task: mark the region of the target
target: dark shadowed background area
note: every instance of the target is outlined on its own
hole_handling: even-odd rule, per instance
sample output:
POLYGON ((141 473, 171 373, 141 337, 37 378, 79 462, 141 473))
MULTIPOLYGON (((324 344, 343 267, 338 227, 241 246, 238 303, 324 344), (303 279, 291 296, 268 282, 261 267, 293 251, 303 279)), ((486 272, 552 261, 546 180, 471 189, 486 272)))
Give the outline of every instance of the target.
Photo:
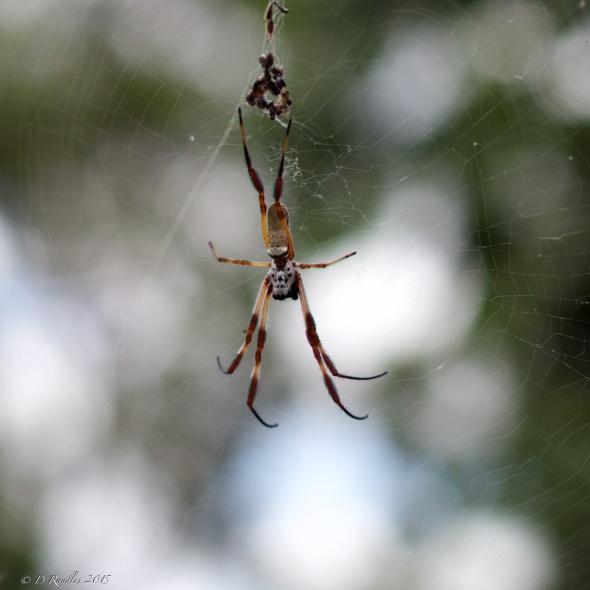
POLYGON ((0 588, 47 587, 52 579, 70 587, 254 590, 578 590, 590 587, 590 10, 585 1, 484 1, 287 0, 288 15, 276 11, 273 44, 266 44, 263 1, 213 0, 1 0, 0 13, 0 588), (298 301, 272 302, 256 408, 276 429, 261 427, 246 407, 253 350, 232 377, 218 371, 216 356, 227 366, 243 339, 264 270, 217 263, 206 245, 210 239, 223 256, 265 261, 257 194, 247 178, 236 111, 241 103, 252 158, 271 196, 286 124, 244 104, 244 96, 260 72, 258 57, 270 49, 278 57, 294 101, 283 200, 289 208, 297 261, 327 261, 354 250, 358 255, 325 270, 302 270, 319 335, 340 371, 358 376, 390 371, 378 381, 337 381, 344 405, 368 420, 354 422, 331 402, 306 338, 298 301))

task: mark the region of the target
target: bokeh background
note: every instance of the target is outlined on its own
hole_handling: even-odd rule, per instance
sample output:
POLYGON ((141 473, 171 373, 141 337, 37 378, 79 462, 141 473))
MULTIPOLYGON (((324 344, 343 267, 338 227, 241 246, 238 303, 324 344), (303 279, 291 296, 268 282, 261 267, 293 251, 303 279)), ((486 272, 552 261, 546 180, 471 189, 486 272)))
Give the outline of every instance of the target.
MULTIPOLYGON (((359 376, 390 370, 380 381, 337 383, 345 405, 368 420, 353 422, 330 401, 307 343, 297 302, 272 302, 257 408, 278 429, 264 429, 245 407, 253 351, 231 378, 217 370, 216 355, 226 364, 239 347, 264 270, 217 264, 206 245, 211 239, 222 256, 266 260, 256 197, 244 167, 236 110, 259 71, 258 58, 266 49, 262 0, 1 0, 0 13, 0 588, 49 585, 52 575, 69 587, 242 589, 577 590, 590 587, 590 308, 590 9, 584 0, 391 1, 387 0, 289 0, 270 47, 282 63, 294 101, 284 200, 290 209, 297 260, 326 261, 355 249, 358 255, 329 269, 303 271, 307 294, 326 348, 341 371, 359 376)), ((274 183, 285 127, 257 110, 243 107, 251 155, 267 187, 274 183)))

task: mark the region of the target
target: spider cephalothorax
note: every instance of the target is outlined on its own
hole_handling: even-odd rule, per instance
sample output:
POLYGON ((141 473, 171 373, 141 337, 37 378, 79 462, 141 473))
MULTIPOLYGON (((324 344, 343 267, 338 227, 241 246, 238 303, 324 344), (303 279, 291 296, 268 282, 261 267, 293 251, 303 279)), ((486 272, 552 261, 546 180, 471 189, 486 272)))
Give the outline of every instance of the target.
POLYGON ((247 405, 261 423, 268 427, 278 426, 264 421, 253 406, 258 382, 262 351, 265 343, 267 315, 270 297, 279 300, 291 298, 295 300, 300 299, 305 322, 306 336, 323 376, 324 382, 333 401, 349 416, 358 420, 366 419, 368 415, 360 416, 352 414, 342 403, 333 380, 331 376, 356 380, 369 380, 384 376, 387 372, 367 377, 357 377, 340 373, 326 352, 318 336, 314 319, 309 308, 300 273, 295 269, 325 268, 356 254, 352 252, 329 262, 303 263, 293 261, 294 251, 287 209, 281 204, 284 164, 291 124, 289 120, 285 137, 274 193, 274 201, 267 210, 263 184, 257 171, 253 168, 247 146, 241 111, 238 109, 239 121, 246 163, 249 175, 259 197, 263 236, 271 262, 256 262, 240 259, 231 259, 218 256, 211 242, 209 244, 215 258, 220 262, 249 266, 270 268, 261 286, 243 344, 229 367, 224 369, 218 357, 217 362, 222 371, 229 374, 233 373, 240 363, 258 325, 259 329, 254 367, 247 401, 247 405))

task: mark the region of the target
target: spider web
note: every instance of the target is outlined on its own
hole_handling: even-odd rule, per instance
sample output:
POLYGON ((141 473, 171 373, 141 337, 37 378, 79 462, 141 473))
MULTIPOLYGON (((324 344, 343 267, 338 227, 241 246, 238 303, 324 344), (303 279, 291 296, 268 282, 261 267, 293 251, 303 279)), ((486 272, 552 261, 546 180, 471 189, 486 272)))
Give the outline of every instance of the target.
POLYGON ((292 1, 285 16, 275 9, 276 28, 270 46, 265 35, 265 3, 185 0, 6 0, 0 7, 2 90, 0 256, 2 306, 0 448, 0 581, 8 587, 49 583, 52 574, 74 588, 90 581, 116 587, 232 588, 577 589, 590 587, 590 463, 588 350, 590 22, 585 2, 502 0, 467 2, 292 1), (216 354, 225 366, 241 344, 264 270, 217 264, 206 245, 211 239, 222 256, 266 261, 256 194, 247 177, 236 110, 241 103, 250 153, 271 200, 286 124, 242 103, 259 70, 258 57, 270 49, 278 59, 294 101, 283 200, 289 209, 297 261, 327 261, 355 250, 357 255, 328 269, 301 272, 322 342, 339 369, 354 376, 390 372, 380 380, 337 382, 344 405, 369 420, 358 423, 343 415, 328 397, 306 339, 299 303, 272 301, 256 406, 263 417, 282 426, 267 432, 245 408, 253 350, 231 378, 217 371, 216 354))

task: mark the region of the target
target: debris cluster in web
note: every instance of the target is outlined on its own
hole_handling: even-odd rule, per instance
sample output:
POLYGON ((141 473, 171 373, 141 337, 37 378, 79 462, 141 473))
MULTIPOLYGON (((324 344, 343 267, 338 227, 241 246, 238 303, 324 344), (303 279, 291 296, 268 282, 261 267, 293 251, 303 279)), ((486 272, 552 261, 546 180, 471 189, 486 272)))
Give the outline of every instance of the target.
MULTIPOLYGON (((270 50, 260 56, 259 61, 262 71, 250 88, 245 98, 245 102, 252 107, 256 107, 267 112, 271 120, 288 115, 293 101, 290 92, 284 79, 284 73, 283 69, 274 53, 270 50)), ((276 2, 271 2, 265 12, 265 18, 267 38, 267 43, 270 43, 273 37, 275 25, 274 18, 274 8, 278 9, 282 14, 287 14, 289 10, 276 2)))

